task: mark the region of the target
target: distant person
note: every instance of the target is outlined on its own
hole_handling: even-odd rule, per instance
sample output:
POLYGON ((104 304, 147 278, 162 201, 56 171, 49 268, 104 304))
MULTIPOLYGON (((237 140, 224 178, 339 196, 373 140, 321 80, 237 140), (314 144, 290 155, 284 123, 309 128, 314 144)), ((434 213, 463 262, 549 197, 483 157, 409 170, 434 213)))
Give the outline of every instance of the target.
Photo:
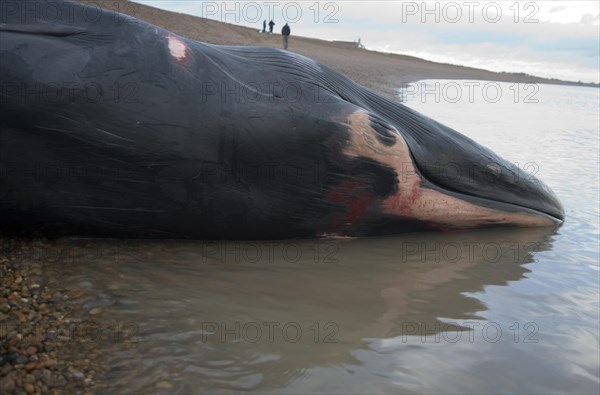
POLYGON ((275 25, 275 24, 273 20, 271 20, 268 25, 269 25, 269 33, 273 33, 273 29, 275 25))
POLYGON ((263 22, 263 26, 262 33, 266 33, 266 27, 267 23, 265 19, 263 22))
POLYGON ((285 50, 287 50, 288 46, 289 37, 291 33, 291 30, 288 24, 286 23, 282 29, 281 34, 282 34, 283 42, 283 46, 285 50))

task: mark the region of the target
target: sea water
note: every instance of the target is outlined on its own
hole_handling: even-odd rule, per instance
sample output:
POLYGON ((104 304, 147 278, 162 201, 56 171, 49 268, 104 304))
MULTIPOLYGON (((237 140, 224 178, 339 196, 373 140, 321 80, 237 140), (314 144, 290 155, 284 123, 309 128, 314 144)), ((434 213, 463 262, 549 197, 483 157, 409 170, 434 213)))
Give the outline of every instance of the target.
POLYGON ((473 138, 547 183, 564 203, 567 221, 558 229, 497 229, 451 233, 424 233, 365 239, 262 242, 173 242, 62 240, 33 248, 53 252, 45 273, 67 289, 79 289, 75 304, 97 314, 84 324, 93 330, 79 331, 89 338, 80 352, 90 347, 102 350, 101 363, 108 367, 105 393, 450 393, 599 393, 599 89, 581 87, 496 83, 481 81, 424 81, 407 86, 398 96, 405 104, 473 138))

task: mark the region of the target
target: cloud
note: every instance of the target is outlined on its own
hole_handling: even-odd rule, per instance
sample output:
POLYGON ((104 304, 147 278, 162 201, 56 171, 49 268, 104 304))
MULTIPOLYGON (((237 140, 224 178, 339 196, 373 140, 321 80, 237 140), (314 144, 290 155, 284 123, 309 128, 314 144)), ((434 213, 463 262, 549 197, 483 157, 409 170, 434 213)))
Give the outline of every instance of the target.
POLYGON ((591 14, 584 14, 581 18, 581 23, 587 25, 597 25, 600 19, 600 15, 598 14, 595 15, 595 16, 591 14))

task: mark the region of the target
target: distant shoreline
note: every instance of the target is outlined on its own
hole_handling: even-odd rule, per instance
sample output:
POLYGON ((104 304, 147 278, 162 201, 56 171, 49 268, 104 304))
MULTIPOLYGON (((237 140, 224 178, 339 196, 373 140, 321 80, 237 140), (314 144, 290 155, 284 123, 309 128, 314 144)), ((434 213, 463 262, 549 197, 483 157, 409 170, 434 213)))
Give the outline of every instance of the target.
MULTIPOLYGON (((411 56, 381 52, 360 48, 352 42, 333 41, 297 36, 292 32, 290 39, 289 50, 314 59, 344 74, 359 83, 390 98, 397 99, 399 90, 404 84, 428 79, 476 80, 522 83, 538 83, 599 88, 600 84, 568 81, 533 76, 521 73, 496 72, 464 66, 429 61, 411 56)), ((126 12, 135 17, 165 28, 179 35, 200 41, 214 44, 259 46, 282 48, 281 38, 279 34, 260 34, 258 28, 250 28, 164 10, 141 4, 124 0, 99 1, 89 0, 80 1, 104 8, 126 12)))

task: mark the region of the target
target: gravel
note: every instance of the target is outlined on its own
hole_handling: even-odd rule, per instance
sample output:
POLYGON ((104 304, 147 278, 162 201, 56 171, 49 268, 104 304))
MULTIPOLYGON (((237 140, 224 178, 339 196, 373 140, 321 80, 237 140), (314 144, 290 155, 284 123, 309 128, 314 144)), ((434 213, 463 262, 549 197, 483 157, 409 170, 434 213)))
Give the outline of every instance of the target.
POLYGON ((96 362, 99 351, 94 341, 83 336, 75 336, 78 323, 85 322, 86 318, 84 310, 75 309, 69 302, 71 295, 70 290, 58 288, 60 283, 56 281, 49 282, 45 277, 44 262, 38 259, 28 259, 27 251, 35 242, 0 238, 0 394, 93 394, 103 387, 96 377, 106 371, 96 362))

